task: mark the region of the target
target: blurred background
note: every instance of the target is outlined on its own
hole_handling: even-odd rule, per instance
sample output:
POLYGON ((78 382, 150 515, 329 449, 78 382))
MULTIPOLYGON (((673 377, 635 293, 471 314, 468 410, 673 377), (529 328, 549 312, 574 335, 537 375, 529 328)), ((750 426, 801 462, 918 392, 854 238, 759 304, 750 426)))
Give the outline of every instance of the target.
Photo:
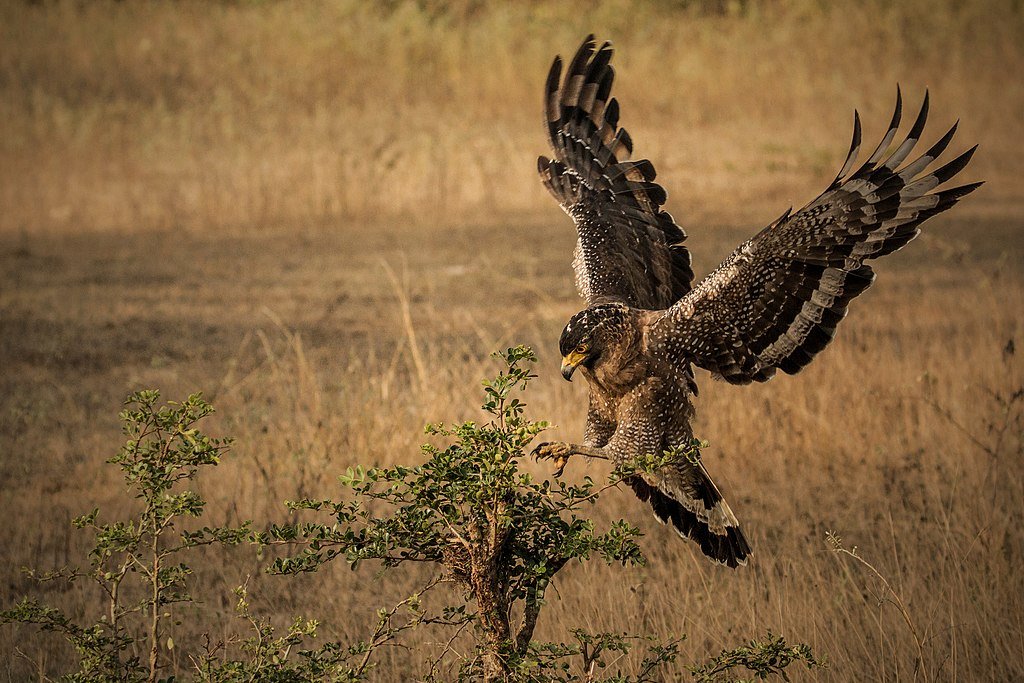
MULTIPOLYGON (((480 1, 15 2, 0 2, 0 320, 0 605, 31 593, 88 617, 99 602, 84 588, 39 587, 17 570, 81 562, 88 541, 67 520, 98 505, 110 519, 133 508, 115 471, 104 463, 121 443, 117 413, 128 392, 154 386, 173 399, 201 389, 219 410, 207 431, 238 438, 232 455, 202 484, 211 523, 281 520, 286 499, 337 495, 336 475, 350 465, 417 462, 424 422, 477 418, 480 379, 494 374, 490 352, 522 341, 538 349, 540 377, 525 398, 534 417, 555 422, 550 439, 579 439, 585 415, 585 390, 558 376, 557 337, 566 319, 580 307, 570 273, 573 227, 536 180, 536 156, 547 152, 540 108, 545 77, 554 54, 571 55, 588 32, 615 43, 616 93, 638 158, 652 158, 701 274, 789 206, 801 207, 829 183, 845 157, 857 107, 869 149, 885 131, 900 83, 907 126, 928 87, 932 110, 923 145, 962 119, 949 156, 981 143, 962 180, 988 183, 953 210, 927 223, 919 240, 878 265, 878 283, 854 304, 833 346, 803 373, 755 387, 726 387, 702 373, 696 432, 713 443, 704 456, 756 547, 752 566, 734 573, 711 565, 652 518, 628 492, 601 498, 599 524, 624 516, 648 534, 649 565, 635 571, 586 565, 564 570, 537 637, 563 641, 571 627, 689 636, 680 661, 693 662, 769 630, 810 645, 832 663, 820 679, 914 680, 916 640, 871 575, 828 552, 824 532, 834 530, 874 563, 904 599, 936 680, 1013 680, 1024 667, 1024 466, 1020 348, 1024 306, 1024 6, 1013 0, 830 3, 792 0, 668 0, 488 3, 480 1)), ((423 574, 329 571, 301 580, 265 578, 262 560, 238 550, 208 553, 194 576, 205 605, 175 628, 174 672, 183 673, 202 628, 230 629, 234 587, 249 579, 254 606, 280 624, 299 613, 323 620, 325 637, 351 642, 365 636, 374 612, 422 584, 423 574)), ((41 680, 67 669, 75 656, 33 630, 2 627, 0 680, 41 680)), ((414 650, 393 650, 380 664, 375 680, 408 680, 424 663, 414 650)), ((599 464, 573 463, 567 477, 605 476, 599 464)))
POLYGON ((670 193, 680 200, 683 222, 726 210, 744 212, 807 199, 818 188, 809 181, 831 173, 849 136, 853 108, 860 108, 869 136, 883 133, 900 82, 910 108, 931 88, 936 129, 963 117, 962 136, 983 145, 973 169, 989 182, 987 204, 1020 192, 1022 87, 1019 78, 1024 30, 1020 8, 1011 0, 830 3, 739 0, 486 3, 478 0, 402 2, 101 2, 3 2, 0 94, 4 131, 0 147, 4 232, 179 229, 210 230, 339 217, 402 215, 418 220, 461 222, 551 208, 534 178, 533 160, 545 147, 538 131, 542 81, 554 53, 571 53, 589 31, 618 45, 618 94, 639 155, 653 157, 670 193))

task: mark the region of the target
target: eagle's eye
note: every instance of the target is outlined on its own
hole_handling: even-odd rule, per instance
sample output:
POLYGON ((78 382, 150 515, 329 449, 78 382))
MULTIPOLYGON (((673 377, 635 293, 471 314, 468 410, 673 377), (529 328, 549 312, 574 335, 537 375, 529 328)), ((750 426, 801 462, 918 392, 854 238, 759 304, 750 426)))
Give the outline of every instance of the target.
POLYGON ((580 343, 576 348, 575 351, 578 353, 582 354, 587 352, 589 348, 588 344, 584 343, 580 343))

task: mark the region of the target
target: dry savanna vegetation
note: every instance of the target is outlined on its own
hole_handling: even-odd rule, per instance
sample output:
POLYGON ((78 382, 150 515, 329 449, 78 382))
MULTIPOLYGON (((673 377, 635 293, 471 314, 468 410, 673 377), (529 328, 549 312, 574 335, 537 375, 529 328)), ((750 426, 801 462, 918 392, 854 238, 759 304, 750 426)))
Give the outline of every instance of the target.
MULTIPOLYGON (((877 284, 854 304, 833 345, 803 373, 752 387, 731 387, 702 375, 695 432, 712 444, 703 454, 755 546, 750 566, 734 571, 712 565, 656 521, 629 492, 611 491, 595 509, 599 525, 624 516, 644 531, 645 568, 570 565, 557 578, 536 635, 561 642, 571 628, 686 636, 680 661, 696 661, 769 630, 810 646, 830 667, 790 676, 839 680, 1013 680, 1024 667, 1024 454, 1022 450, 1024 263, 1022 172, 1024 10, 1010 0, 835 4, 803 2, 340 2, 6 2, 0 6, 0 499, 1 607, 32 594, 85 616, 99 603, 85 587, 38 586, 18 570, 79 562, 87 545, 68 519, 98 506, 112 518, 132 507, 116 471, 104 463, 121 444, 116 411, 131 390, 156 386, 170 399, 201 390, 218 410, 204 430, 237 438, 224 463, 200 481, 210 523, 283 520, 285 499, 338 495, 337 475, 352 465, 417 463, 425 422, 478 418, 479 379, 493 375, 492 350, 530 343, 540 355, 539 376, 525 396, 531 415, 557 424, 544 438, 579 438, 585 414, 585 388, 559 377, 556 341, 564 321, 581 306, 571 283, 572 229, 534 177, 535 156, 544 152, 540 107, 543 78, 553 53, 570 53, 588 31, 616 41, 619 101, 639 155, 652 158, 670 195, 669 208, 688 232, 699 275, 786 207, 808 201, 831 179, 846 150, 853 107, 859 107, 868 138, 882 134, 899 81, 910 109, 928 85, 932 98, 931 141, 960 116, 959 145, 982 144, 966 175, 989 183, 953 210, 928 223, 918 241, 878 265, 877 284), (865 561, 832 551, 829 530, 865 561)), ((266 559, 243 547, 204 551, 194 565, 200 604, 179 615, 173 638, 181 644, 231 629, 235 586, 247 582, 253 603, 280 623, 299 613, 322 620, 321 637, 349 643, 365 636, 376 609, 398 602, 426 578, 413 568, 382 574, 333 565, 307 578, 265 576, 266 559)), ((74 654, 31 627, 0 628, 0 674, 6 681, 47 680, 71 666, 74 654)), ((384 650, 373 680, 409 680, 439 639, 425 631, 402 648, 384 650)), ((606 464, 573 461, 566 477, 605 476, 606 464)), ((181 646, 166 653, 171 673, 190 667, 181 646)))

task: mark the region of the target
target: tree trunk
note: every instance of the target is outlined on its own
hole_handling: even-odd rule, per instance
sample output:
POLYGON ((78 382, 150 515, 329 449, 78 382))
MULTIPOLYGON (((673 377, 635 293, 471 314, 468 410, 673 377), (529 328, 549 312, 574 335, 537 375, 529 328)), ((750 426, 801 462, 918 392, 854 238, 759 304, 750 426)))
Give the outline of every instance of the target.
POLYGON ((488 683, 506 680, 509 672, 507 660, 511 650, 511 630, 507 597, 502 585, 499 563, 507 536, 507 530, 499 530, 494 517, 490 517, 489 524, 477 526, 470 531, 470 553, 471 559, 470 578, 479 613, 479 625, 483 633, 483 680, 488 683))

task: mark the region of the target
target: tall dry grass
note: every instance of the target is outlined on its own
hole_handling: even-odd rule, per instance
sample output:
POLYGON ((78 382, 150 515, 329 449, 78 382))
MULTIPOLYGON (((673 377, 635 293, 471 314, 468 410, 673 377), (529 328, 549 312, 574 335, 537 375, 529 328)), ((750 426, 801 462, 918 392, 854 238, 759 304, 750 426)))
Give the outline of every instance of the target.
MULTIPOLYGON (((526 397, 533 415, 557 422, 552 438, 578 438, 584 420, 584 389, 558 377, 555 338, 577 303, 569 279, 571 232, 544 221, 498 230, 482 225, 421 249, 404 250, 425 228, 392 223, 223 236, 178 234, 38 237, 4 252, 2 361, 7 369, 0 380, 0 476, 5 519, 0 538, 7 565, 0 601, 39 591, 15 569, 79 561, 84 544, 66 520, 96 505, 113 516, 130 504, 104 459, 116 448, 118 400, 134 387, 159 386, 171 397, 201 388, 220 410, 209 431, 238 437, 234 453, 203 485, 211 521, 282 520, 284 499, 337 495, 336 475, 350 465, 417 462, 423 423, 477 417, 479 379, 493 372, 486 352, 522 340, 540 350, 541 376, 526 397)), ((1005 352, 1008 340, 1022 338, 1021 223, 951 218, 936 221, 916 243, 879 266, 879 282, 854 307, 834 346, 803 373, 755 387, 733 387, 702 378, 696 432, 713 443, 704 456, 751 537, 756 552, 750 566, 737 572, 713 566, 662 526, 627 491, 602 498, 598 522, 624 516, 642 526, 651 563, 641 570, 576 565, 560 576, 537 637, 564 640, 570 627, 687 635, 683 659, 691 661, 769 629, 809 643, 832 663, 825 680, 913 680, 918 642, 880 584, 866 568, 829 551, 825 533, 832 529, 882 572, 905 606, 934 680, 1011 680, 1024 664, 1020 618, 1024 613, 1022 432, 1020 403, 1005 415, 990 391, 1005 396, 1024 385, 1019 355, 1005 352)), ((207 600, 172 634, 181 649, 203 627, 224 635, 232 628, 230 588, 249 577, 256 604, 282 622, 296 612, 321 618, 327 635, 349 641, 362 637, 374 610, 413 589, 424 577, 410 570, 382 576, 340 567, 302 580, 259 577, 263 562, 241 549, 197 561, 197 592, 207 600)), ((70 654, 30 630, 5 628, 0 633, 8 680, 38 678, 66 666, 70 654)), ((405 680, 441 635, 425 633, 383 659, 376 680, 405 680)), ((704 237, 703 264, 732 246, 748 229, 721 227, 704 237)), ((82 614, 93 609, 97 599, 76 589, 45 594, 82 614)), ((568 476, 601 475, 603 464, 573 463, 568 476)))
POLYGON ((685 218, 700 221, 729 212, 745 217, 814 196, 810 184, 833 171, 848 139, 852 109, 859 106, 871 135, 887 122, 896 83, 901 82, 911 103, 930 85, 937 129, 961 115, 963 139, 984 144, 974 169, 996 183, 989 199, 1018 195, 1024 89, 1013 75, 1024 68, 1024 12, 1011 0, 815 3, 800 1, 713 3, 609 0, 597 3, 331 2, 66 2, 5 2, 0 9, 0 197, 0 231, 250 228, 261 224, 336 216, 402 215, 414 220, 471 221, 496 214, 547 208, 547 202, 533 176, 533 158, 544 149, 539 127, 542 80, 554 52, 570 53, 588 31, 616 41, 625 125, 634 133, 639 154, 653 157, 670 191, 687 207, 685 218))
MULTIPOLYGON (((214 521, 280 519, 283 499, 336 494, 335 474, 356 463, 413 462, 425 422, 474 417, 479 379, 492 373, 487 352, 520 341, 539 349, 542 375, 526 398, 534 415, 558 423, 551 438, 578 438, 584 420, 584 392, 558 377, 555 339, 578 306, 568 267, 573 231, 535 182, 534 156, 543 152, 538 93, 553 52, 568 53, 590 30, 615 40, 623 116, 641 155, 653 157, 703 273, 769 218, 817 193, 842 161, 853 107, 860 107, 868 135, 881 134, 898 80, 911 107, 927 83, 933 95, 934 135, 960 115, 962 144, 983 142, 969 173, 990 183, 879 268, 878 284, 854 305, 836 343, 799 376, 741 389, 702 380, 697 433, 713 443, 705 457, 756 546, 752 566, 736 573, 713 567, 654 520, 627 492, 602 500, 599 522, 623 516, 643 525, 652 562, 640 571, 582 565, 565 571, 537 636, 563 640, 569 627, 688 635, 683 659, 698 658, 770 628, 829 656, 831 680, 914 680, 917 649, 936 680, 1013 680, 1024 667, 1023 489, 1020 412, 1004 412, 996 400, 1024 384, 1019 354, 1004 353, 1008 341, 1022 339, 1021 122, 1022 11, 1011 1, 886 3, 477 3, 0 3, 0 493, 1 604, 37 590, 16 568, 77 562, 84 546, 66 520, 97 505, 113 516, 130 504, 103 459, 113 453, 119 401, 133 389, 156 385, 170 398, 201 389, 220 411, 209 431, 239 437, 234 455, 203 485, 214 521), (887 578, 915 629, 869 570, 827 548, 827 530, 834 530, 887 578)), ((379 576, 338 569, 300 580, 259 578, 262 561, 243 552, 209 555, 196 577, 207 604, 185 617, 175 641, 186 644, 200 622, 226 634, 232 609, 230 589, 251 574, 254 602, 282 621, 299 611, 324 620, 327 634, 349 641, 362 637, 372 612, 417 584, 415 572, 379 576)), ((69 655, 30 630, 0 629, 0 678, 42 680, 68 664, 69 655)), ((421 653, 395 650, 382 663, 378 680, 402 680, 421 653)), ((94 597, 73 588, 46 595, 81 614, 93 609, 94 597)), ((569 477, 600 473, 600 465, 573 464, 569 477)))

